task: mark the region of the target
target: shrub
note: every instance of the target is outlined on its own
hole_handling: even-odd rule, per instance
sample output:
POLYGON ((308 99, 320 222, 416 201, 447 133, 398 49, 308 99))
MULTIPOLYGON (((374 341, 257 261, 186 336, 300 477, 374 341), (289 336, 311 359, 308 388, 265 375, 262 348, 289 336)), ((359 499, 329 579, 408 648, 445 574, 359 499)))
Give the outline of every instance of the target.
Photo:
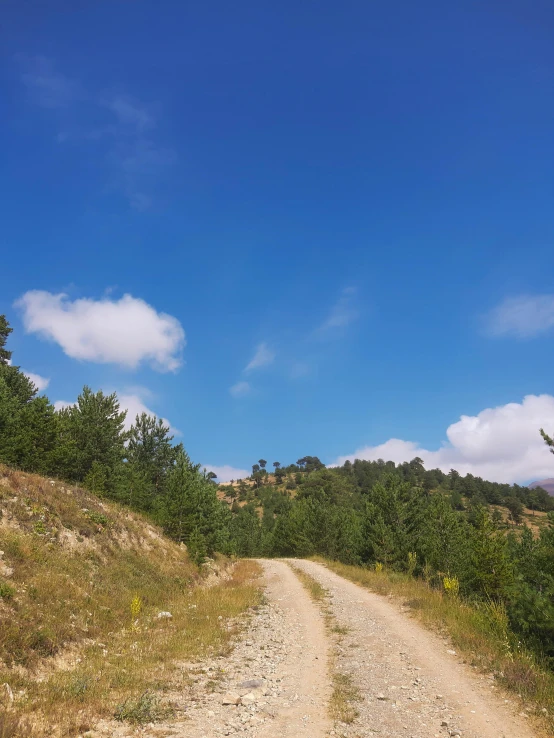
POLYGON ((136 698, 128 698, 117 706, 113 717, 120 722, 126 721, 138 725, 142 725, 148 723, 157 721, 167 716, 172 710, 160 706, 158 698, 152 693, 147 691, 136 698))
POLYGON ((8 583, 0 581, 0 598, 7 600, 11 599, 15 594, 16 591, 14 587, 8 583))
POLYGON ((87 511, 87 516, 92 522, 100 526, 106 527, 109 523, 109 519, 106 515, 93 511, 87 511))

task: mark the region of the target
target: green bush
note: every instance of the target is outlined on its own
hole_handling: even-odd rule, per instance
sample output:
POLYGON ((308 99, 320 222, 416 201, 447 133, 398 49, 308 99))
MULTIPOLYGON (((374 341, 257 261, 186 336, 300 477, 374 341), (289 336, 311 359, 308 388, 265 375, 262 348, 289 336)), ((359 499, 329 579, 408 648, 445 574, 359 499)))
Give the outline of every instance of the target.
POLYGON ((11 599, 15 595, 16 591, 13 586, 6 582, 0 581, 0 598, 7 600, 11 599))
POLYGON ((136 725, 143 725, 152 722, 158 721, 169 715, 171 712, 170 708, 160 706, 159 699, 152 693, 147 691, 135 698, 129 698, 117 706, 113 717, 120 722, 126 721, 136 725))

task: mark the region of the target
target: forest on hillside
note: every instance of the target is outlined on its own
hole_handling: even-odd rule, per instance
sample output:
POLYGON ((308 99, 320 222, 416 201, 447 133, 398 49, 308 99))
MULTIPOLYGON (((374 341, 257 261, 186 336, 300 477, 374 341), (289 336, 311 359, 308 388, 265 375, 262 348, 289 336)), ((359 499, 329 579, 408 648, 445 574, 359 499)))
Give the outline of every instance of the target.
MULTIPOLYGON (((424 578, 432 587, 447 588, 479 606, 496 605, 520 640, 554 666, 554 500, 543 490, 489 482, 473 476, 425 469, 420 458, 398 465, 386 460, 346 462, 341 468, 326 468, 316 456, 306 456, 287 466, 274 461, 271 475, 263 458, 253 465, 251 477, 228 485, 217 485, 215 476, 191 461, 182 443, 176 444, 165 422, 145 414, 136 417, 129 431, 125 429, 125 411, 121 410, 117 396, 85 387, 74 405, 58 411, 13 362, 7 344, 11 329, 5 317, 0 315, 0 463, 22 470, 62 479, 137 510, 159 524, 176 541, 185 543, 198 564, 215 551, 237 556, 321 556, 363 566, 380 567, 424 578), (525 508, 540 517, 543 525, 532 530, 525 508)), ((543 431, 545 442, 554 447, 554 441, 543 431)))

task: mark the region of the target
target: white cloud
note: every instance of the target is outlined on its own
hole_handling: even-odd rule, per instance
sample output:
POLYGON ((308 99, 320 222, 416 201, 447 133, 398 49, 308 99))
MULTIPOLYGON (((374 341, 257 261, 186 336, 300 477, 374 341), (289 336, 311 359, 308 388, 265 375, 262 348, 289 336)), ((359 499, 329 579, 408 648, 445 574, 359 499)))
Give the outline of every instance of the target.
POLYGON ((81 95, 79 86, 56 70, 51 60, 41 55, 32 56, 23 54, 19 54, 15 57, 21 68, 21 79, 33 101, 42 107, 54 109, 66 107, 81 95))
POLYGON ((75 404, 74 402, 70 402, 63 400, 58 400, 54 402, 54 407, 56 411, 59 411, 66 408, 70 407, 75 404))
POLYGON ((275 352, 271 350, 264 341, 257 346, 254 356, 245 368, 246 372, 266 366, 272 363, 275 358, 275 352))
POLYGON ((46 389, 50 383, 50 379, 43 377, 40 375, 32 372, 28 372, 22 369, 22 373, 23 372, 27 378, 31 380, 38 390, 40 392, 46 389))
POLYGON ((307 362, 299 361, 295 361, 290 365, 289 376, 292 379, 302 379, 307 377, 311 375, 313 370, 312 366, 307 362))
POLYGON ((73 358, 100 363, 113 363, 133 370, 142 362, 147 362, 158 371, 176 371, 181 364, 181 353, 185 343, 185 332, 176 317, 158 312, 144 301, 127 294, 118 300, 106 298, 98 300, 84 298, 72 301, 64 294, 56 294, 36 290, 25 293, 15 304, 22 310, 25 330, 58 343, 67 355, 73 358))
MULTIPOLYGON (((125 428, 128 430, 135 421, 137 415, 144 413, 150 416, 155 416, 159 418, 160 416, 149 408, 145 403, 144 399, 152 394, 145 388, 134 388, 132 392, 116 393, 120 404, 120 410, 126 410, 125 428)), ((76 403, 63 400, 59 400, 53 403, 56 411, 72 406, 76 403)), ((168 426, 171 434, 178 436, 182 435, 181 431, 171 425, 170 421, 162 417, 164 424, 168 426)))
POLYGON ((222 483, 244 478, 249 476, 250 472, 246 470, 233 467, 229 465, 218 466, 210 465, 202 465, 206 470, 214 472, 217 476, 217 482, 222 483))
POLYGON ((327 318, 319 327, 316 332, 318 335, 330 335, 338 329, 345 327, 357 319, 359 314, 354 305, 354 300, 356 293, 356 288, 352 287, 347 287, 342 291, 341 295, 331 310, 327 318))
POLYGON ((514 336, 518 338, 530 338, 545 332, 554 327, 554 294, 544 294, 535 296, 525 295, 505 299, 489 313, 486 320, 488 332, 495 336, 514 336))
POLYGON ((58 127, 56 140, 60 145, 79 144, 86 146, 93 142, 96 158, 100 150, 100 162, 107 161, 111 172, 109 184, 112 189, 121 192, 133 208, 143 210, 150 206, 165 174, 176 159, 175 151, 160 142, 160 135, 156 131, 156 117, 150 107, 125 94, 86 89, 76 80, 70 78, 57 71, 52 60, 46 57, 18 54, 15 58, 19 65, 21 80, 34 104, 50 110, 50 114, 58 127))
POLYGON ((135 141, 122 142, 112 150, 109 158, 113 165, 114 177, 114 186, 121 190, 135 209, 144 210, 150 207, 152 203, 152 197, 150 193, 152 186, 160 180, 168 167, 172 165, 176 159, 175 154, 171 149, 161 147, 148 140, 141 138, 135 141))
MULTIPOLYGON (((127 429, 134 423, 136 416, 145 413, 149 416, 159 416, 146 405, 142 396, 138 394, 121 394, 117 393, 121 408, 127 410, 125 425, 127 429)), ((163 422, 169 427, 171 434, 178 436, 182 435, 181 431, 171 425, 170 421, 162 417, 163 422)))
POLYGON ((141 132, 154 127, 155 123, 154 119, 150 112, 140 103, 127 96, 121 95, 116 95, 115 97, 109 98, 104 101, 105 107, 112 111, 121 125, 129 127, 141 132))
POLYGON ((240 381, 230 387, 229 392, 234 397, 241 397, 245 396, 250 393, 251 388, 249 383, 245 381, 240 381))
POLYGON ((554 430, 554 397, 550 395, 527 395, 523 401, 481 411, 477 416, 461 416, 459 421, 449 426, 446 432, 447 439, 438 450, 426 450, 416 443, 393 438, 380 445, 361 448, 355 452, 338 458, 336 464, 342 464, 348 459, 376 460, 380 458, 398 463, 410 460, 417 456, 422 458, 427 469, 438 468, 446 472, 453 468, 464 474, 470 473, 490 481, 520 483, 551 476, 554 469, 554 459, 538 432, 541 427, 548 431, 554 430))
MULTIPOLYGON (((275 352, 271 350, 265 342, 261 342, 257 347, 254 355, 243 371, 247 373, 260 368, 267 366, 273 362, 275 358, 275 352)), ((247 396, 252 390, 250 383, 246 381, 238 381, 228 389, 232 396, 237 398, 247 396)))

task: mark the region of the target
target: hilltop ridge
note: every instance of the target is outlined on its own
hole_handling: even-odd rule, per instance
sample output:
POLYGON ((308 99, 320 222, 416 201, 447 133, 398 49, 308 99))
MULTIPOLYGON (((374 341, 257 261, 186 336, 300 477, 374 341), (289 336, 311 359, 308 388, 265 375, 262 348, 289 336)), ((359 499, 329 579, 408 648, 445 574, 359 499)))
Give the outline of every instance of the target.
POLYGON ((531 489, 541 488, 547 491, 550 495, 554 496, 554 478, 545 479, 533 482, 527 486, 531 489))

